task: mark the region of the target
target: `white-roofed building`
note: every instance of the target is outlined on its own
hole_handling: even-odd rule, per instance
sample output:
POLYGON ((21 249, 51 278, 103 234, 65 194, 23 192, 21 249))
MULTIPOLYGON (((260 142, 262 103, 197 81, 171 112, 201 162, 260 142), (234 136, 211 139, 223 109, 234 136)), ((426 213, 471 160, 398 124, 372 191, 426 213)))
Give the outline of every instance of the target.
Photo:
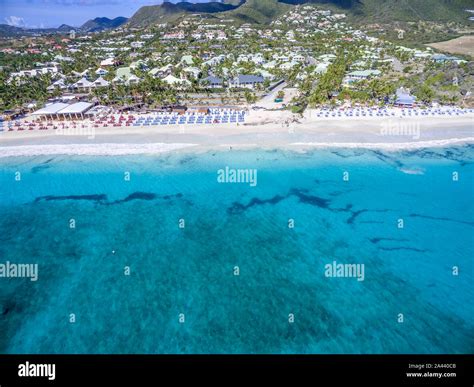
POLYGON ((52 118, 61 110, 67 107, 68 105, 69 104, 58 102, 47 105, 43 108, 36 111, 32 113, 32 115, 37 116, 48 118, 52 118))
POLYGON ((109 73, 108 72, 106 69, 102 68, 98 68, 95 72, 95 74, 99 76, 103 76, 109 73))
POLYGON ((117 83, 126 84, 124 85, 138 84, 141 80, 140 78, 133 74, 130 67, 124 67, 117 69, 115 78, 114 78, 112 82, 117 83))
POLYGON ((354 83, 360 81, 369 80, 375 77, 377 77, 381 75, 381 71, 379 70, 374 70, 368 69, 370 70, 359 70, 353 71, 347 74, 345 78, 343 80, 343 86, 349 87, 354 83))
POLYGON ((160 68, 155 68, 149 71, 149 74, 153 76, 153 77, 157 77, 161 78, 167 75, 169 75, 173 73, 174 67, 172 64, 168 64, 160 68))
POLYGON ((364 80, 381 75, 381 71, 377 70, 373 70, 369 69, 370 70, 359 70, 353 71, 348 74, 347 73, 347 78, 353 80, 364 80))
POLYGON ((115 58, 107 58, 103 60, 102 60, 100 64, 101 67, 111 66, 115 65, 115 58))
POLYGON ((109 86, 110 83, 101 77, 100 77, 93 82, 91 87, 95 88, 100 87, 105 87, 109 86))
POLYGON ((183 69, 183 73, 190 75, 194 78, 197 79, 201 73, 201 71, 199 68, 195 67, 187 67, 183 69))
POLYGON ((319 74, 323 74, 326 73, 328 68, 330 64, 329 62, 321 62, 323 63, 318 63, 315 69, 315 73, 319 74))
POLYGON ((52 119, 69 118, 73 119, 84 118, 84 114, 93 107, 93 104, 88 102, 78 102, 70 104, 60 102, 47 105, 43 108, 36 111, 32 113, 33 116, 37 116, 41 118, 48 119, 52 119))
POLYGON ((185 88, 191 86, 191 82, 185 79, 181 79, 173 76, 174 75, 168 75, 167 77, 163 78, 163 81, 174 87, 183 88, 185 88))
POLYGON ((299 62, 293 61, 289 62, 286 62, 280 65, 279 68, 282 70, 290 70, 299 65, 299 62))
POLYGON ((92 82, 91 82, 85 78, 81 78, 80 80, 75 83, 71 86, 73 89, 86 90, 90 90, 90 89, 92 86, 92 82))
POLYGON ((127 84, 129 85, 136 84, 137 84, 142 80, 137 76, 133 74, 128 78, 127 84))
POLYGON ((65 84, 63 79, 60 79, 56 81, 49 86, 47 87, 47 91, 52 92, 56 90, 63 90, 67 88, 67 87, 65 84))
POLYGON ((79 102, 71 104, 58 112, 56 113, 63 116, 69 116, 69 118, 84 118, 84 114, 90 109, 93 107, 93 104, 88 102, 79 102))
POLYGON ((36 69, 28 70, 24 70, 17 72, 15 72, 11 73, 10 77, 8 82, 10 82, 17 78, 19 78, 26 77, 24 78, 33 77, 37 77, 39 76, 48 74, 53 75, 57 74, 59 71, 57 67, 56 66, 53 66, 49 67, 45 67, 36 69))

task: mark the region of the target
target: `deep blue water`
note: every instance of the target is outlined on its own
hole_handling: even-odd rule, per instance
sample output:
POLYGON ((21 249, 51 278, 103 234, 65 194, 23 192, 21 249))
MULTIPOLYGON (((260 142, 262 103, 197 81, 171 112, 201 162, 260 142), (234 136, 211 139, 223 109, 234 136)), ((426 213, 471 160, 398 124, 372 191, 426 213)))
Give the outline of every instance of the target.
POLYGON ((285 151, 243 151, 117 157, 45 157, 0 159, 0 263, 36 263, 40 266, 38 282, 23 278, 0 278, 0 353, 474 353, 474 146, 392 153, 356 150, 319 150, 301 154, 285 151), (227 167, 257 169, 257 185, 217 183, 217 170, 227 167), (332 262, 365 264, 365 279, 325 277, 325 265, 332 262), (131 172, 131 181, 124 181, 124 172, 131 172), (295 220, 295 228, 288 228, 288 218, 295 220), (178 228, 179 219, 185 219, 185 229, 178 228), (404 219, 404 229, 397 228, 398 219, 404 219), (452 172, 459 172, 459 181, 453 181, 452 172), (75 219, 76 229, 69 228, 69 220, 75 219), (124 266, 130 266, 130 276, 124 275, 124 266), (21 172, 21 181, 15 181, 15 172, 21 172), (343 181, 343 172, 349 172, 349 181, 343 181), (234 276, 234 267, 239 266, 240 276, 234 276), (69 321, 71 312, 76 316, 75 324, 69 321), (459 267, 459 275, 453 275, 453 266, 459 267), (184 313, 185 323, 179 323, 180 313, 184 313), (294 323, 287 321, 290 313, 294 315, 294 323), (397 321, 402 312, 404 323, 397 321))

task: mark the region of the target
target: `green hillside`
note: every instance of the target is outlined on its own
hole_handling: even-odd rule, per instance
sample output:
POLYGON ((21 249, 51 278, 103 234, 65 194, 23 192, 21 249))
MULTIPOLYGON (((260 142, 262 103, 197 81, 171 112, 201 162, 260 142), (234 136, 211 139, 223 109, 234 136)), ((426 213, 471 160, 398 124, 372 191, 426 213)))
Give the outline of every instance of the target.
POLYGON ((128 19, 124 17, 119 17, 112 19, 105 17, 99 17, 92 20, 90 20, 83 24, 80 28, 82 31, 91 32, 103 31, 103 30, 116 28, 126 23, 128 19))
POLYGON ((292 6, 304 4, 316 4, 334 9, 339 9, 354 18, 364 22, 416 21, 420 20, 445 22, 452 21, 468 23, 468 14, 465 10, 469 8, 474 8, 473 0, 225 0, 221 2, 197 3, 182 2, 177 4, 169 3, 153 6, 146 6, 139 9, 129 22, 131 26, 146 26, 153 24, 176 21, 180 16, 191 13, 201 13, 214 14, 220 17, 231 17, 241 22, 266 24, 290 9, 292 6))
POLYGON ((473 0, 361 0, 361 4, 354 7, 362 12, 361 17, 372 18, 378 21, 415 21, 419 20, 432 21, 441 21, 445 22, 449 21, 468 22, 468 14, 465 10, 469 8, 473 8, 474 4, 473 0))
MULTIPOLYGON (((127 24, 132 27, 145 27, 157 24, 174 22, 185 15, 198 13, 223 18, 230 18, 242 23, 248 23, 267 24, 290 9, 294 6, 304 4, 314 4, 337 11, 346 13, 350 19, 358 24, 376 23, 388 23, 396 21, 407 22, 425 21, 442 22, 458 22, 473 26, 473 22, 468 21, 469 14, 466 9, 474 9, 474 0, 223 0, 205 3, 180 2, 176 3, 166 2, 159 5, 141 7, 129 20, 127 24)), ((5 36, 31 35, 39 32, 44 33, 67 32, 74 27, 67 26, 63 28, 38 30, 21 28, 0 24, 0 37, 5 36)), ((108 19, 104 18, 97 18, 88 22, 81 29, 85 31, 99 31, 119 26, 125 22, 125 18, 108 19)))
POLYGON ((243 22, 250 23, 267 24, 277 17, 288 11, 292 7, 290 5, 282 3, 277 0, 247 0, 246 2, 236 9, 225 13, 230 17, 237 19, 243 22))
POLYGON ((349 8, 354 8, 359 5, 360 5, 361 1, 359 0, 279 0, 279 2, 293 5, 310 4, 333 5, 342 8, 351 9, 349 8))
POLYGON ((129 25, 133 27, 145 27, 153 24, 157 24, 169 22, 173 22, 185 14, 202 13, 212 14, 232 10, 238 7, 238 4, 236 5, 218 2, 200 3, 181 2, 176 4, 167 2, 159 5, 141 7, 129 20, 129 25))

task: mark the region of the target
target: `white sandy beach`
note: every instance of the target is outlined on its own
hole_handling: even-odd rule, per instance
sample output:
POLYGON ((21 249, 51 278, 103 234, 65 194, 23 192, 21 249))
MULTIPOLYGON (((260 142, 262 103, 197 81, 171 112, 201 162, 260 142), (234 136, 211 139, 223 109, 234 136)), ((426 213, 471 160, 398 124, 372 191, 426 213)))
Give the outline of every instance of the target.
POLYGON ((23 131, 5 131, 0 133, 0 157, 61 154, 72 155, 104 155, 153 154, 172 151, 202 151, 213 149, 283 148, 303 151, 308 148, 329 147, 362 148, 378 148, 388 150, 439 147, 469 143, 474 143, 474 114, 457 117, 397 117, 317 118, 310 112, 301 117, 285 111, 271 112, 252 112, 245 124, 220 124, 110 127, 87 128, 71 131, 65 130, 23 131))

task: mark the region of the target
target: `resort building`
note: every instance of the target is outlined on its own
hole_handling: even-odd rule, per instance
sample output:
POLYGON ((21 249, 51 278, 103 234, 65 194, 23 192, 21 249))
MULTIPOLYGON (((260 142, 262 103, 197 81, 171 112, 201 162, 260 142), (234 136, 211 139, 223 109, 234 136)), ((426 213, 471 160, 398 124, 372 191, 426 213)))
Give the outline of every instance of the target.
POLYGON ((96 76, 97 75, 100 76, 104 76, 108 74, 108 71, 106 69, 100 68, 95 71, 96 76))
POLYGON ((101 77, 100 77, 93 82, 92 82, 91 86, 92 88, 105 87, 109 86, 110 83, 101 77))
POLYGON ((409 91, 403 88, 400 88, 396 91, 396 95, 395 106, 405 108, 410 108, 414 107, 416 101, 416 97, 412 96, 409 92, 409 91))
POLYGON ((130 65, 130 67, 132 70, 136 70, 147 71, 148 69, 148 67, 146 63, 142 60, 138 60, 134 62, 133 61, 130 65))
POLYGON ((223 88, 224 86, 224 82, 221 78, 213 76, 209 76, 201 80, 201 86, 205 88, 223 88))
POLYGON ((168 64, 160 68, 153 68, 153 69, 149 71, 149 74, 156 78, 162 78, 173 73, 174 69, 174 67, 172 64, 168 64))
POLYGON ((193 57, 190 55, 184 55, 181 59, 180 63, 184 64, 188 66, 192 66, 194 63, 193 57))
POLYGON ((116 63, 115 58, 107 58, 103 60, 102 60, 100 64, 101 67, 114 66, 116 63))
POLYGON ((65 90, 67 87, 63 79, 59 79, 51 84, 51 85, 47 87, 47 91, 52 92, 56 90, 65 90))
POLYGON ((113 80, 114 83, 122 83, 128 85, 132 84, 136 84, 140 82, 140 78, 139 78, 131 72, 131 67, 123 67, 116 70, 116 76, 113 80))
POLYGON ((346 76, 348 80, 353 80, 357 81, 361 80, 365 80, 381 75, 381 72, 378 70, 358 70, 356 71, 351 72, 346 76))
POLYGON ((290 57, 292 57, 292 61, 302 63, 306 63, 307 59, 304 55, 300 54, 294 54, 290 57))
POLYGON ((84 77, 75 83, 71 85, 71 88, 74 89, 82 91, 87 91, 91 89, 92 83, 84 77))
POLYGON ((53 66, 51 67, 45 67, 36 69, 28 70, 24 70, 17 72, 15 72, 11 73, 10 77, 10 81, 11 81, 17 78, 21 78, 25 77, 27 78, 31 77, 35 77, 48 74, 53 75, 57 74, 59 71, 58 67, 53 66))
POLYGON ((201 72, 201 71, 199 68, 195 67, 188 67, 183 69, 183 73, 190 76, 195 79, 196 79, 200 76, 201 72))
POLYGON ((67 118, 72 119, 84 119, 87 112, 93 107, 93 103, 83 102, 78 102, 70 104, 59 102, 47 105, 43 108, 36 111, 31 114, 34 116, 36 116, 42 119, 63 119, 67 118))
POLYGON ((315 73, 319 74, 323 74, 326 73, 328 68, 330 64, 329 62, 318 63, 315 69, 315 73))
POLYGON ((220 55, 216 57, 214 57, 202 63, 204 64, 201 65, 206 66, 213 67, 221 63, 226 59, 225 55, 220 55))
POLYGON ((351 87, 352 84, 356 82, 367 80, 371 79, 380 75, 382 71, 376 70, 358 70, 348 73, 343 81, 343 86, 347 87, 351 87))
POLYGON ((261 76, 249 75, 238 75, 238 76, 229 82, 229 87, 232 88, 244 88, 253 89, 259 85, 263 85, 265 79, 261 76))
POLYGON ((179 31, 177 32, 173 32, 167 33, 161 38, 164 40, 182 40, 185 38, 185 34, 183 31, 179 31))
POLYGON ((431 59, 437 63, 453 62, 459 64, 463 63, 467 63, 467 61, 466 61, 454 56, 448 56, 444 54, 436 54, 432 56, 431 59))
POLYGON ((181 79, 176 77, 172 75, 168 75, 167 77, 163 78, 163 81, 174 87, 179 88, 186 88, 190 86, 191 86, 191 82, 185 79, 181 79))

